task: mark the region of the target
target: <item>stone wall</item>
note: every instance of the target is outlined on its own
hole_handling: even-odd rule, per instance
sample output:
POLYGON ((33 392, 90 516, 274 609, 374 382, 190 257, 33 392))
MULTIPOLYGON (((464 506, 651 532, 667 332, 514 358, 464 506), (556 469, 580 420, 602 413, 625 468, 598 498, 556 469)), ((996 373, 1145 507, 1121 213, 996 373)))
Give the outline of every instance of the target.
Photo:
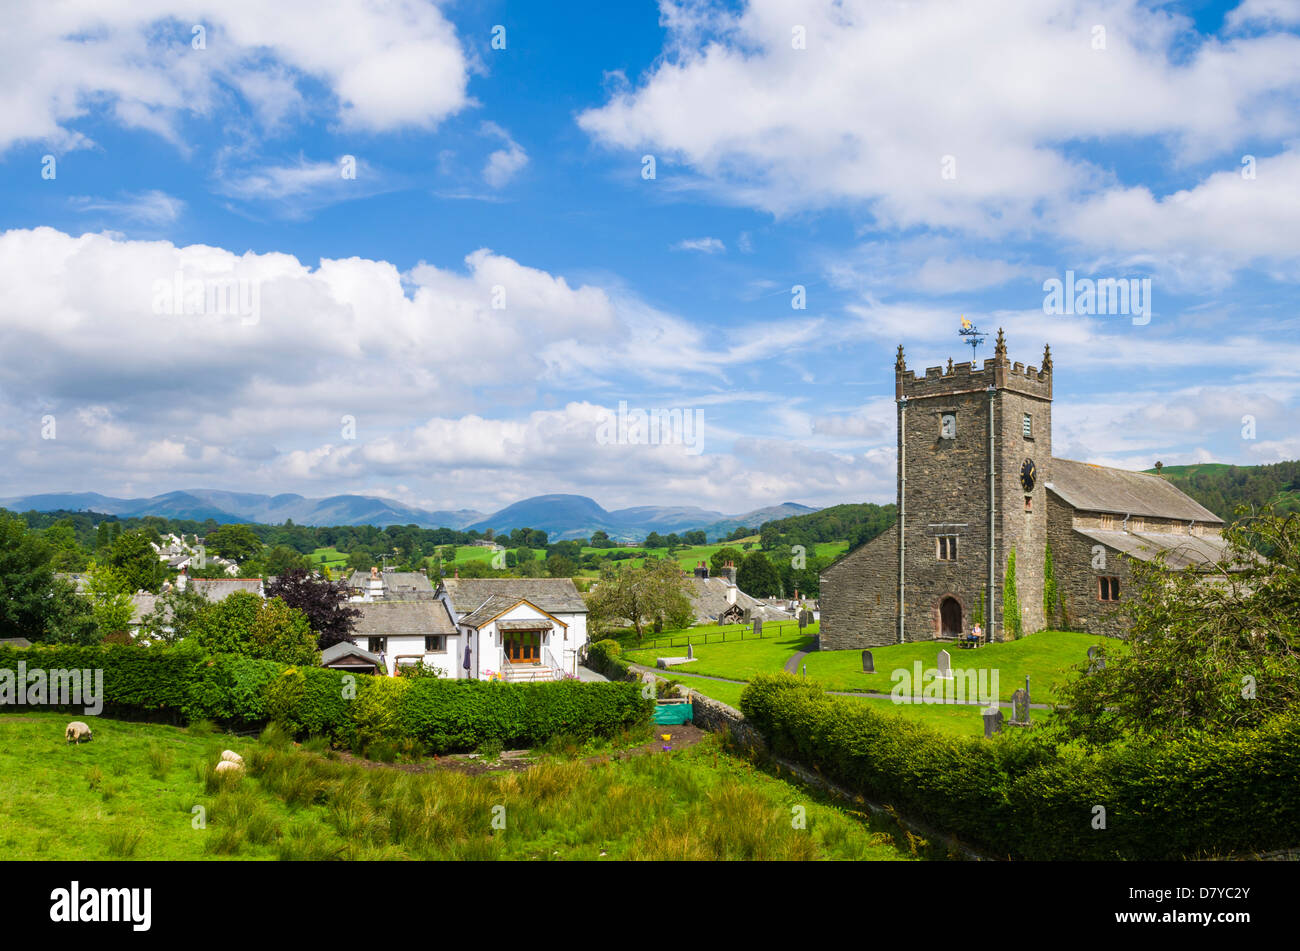
POLYGON ((1048 533, 1052 549, 1056 580, 1066 608, 1069 625, 1072 629, 1121 638, 1127 634, 1129 625, 1126 610, 1132 596, 1128 557, 1108 546, 1101 545, 1075 531, 1073 525, 1074 509, 1054 494, 1048 492, 1048 533), (1121 601, 1117 602, 1100 601, 1098 576, 1119 576, 1121 601), (1103 567, 1094 568, 1094 559, 1103 567), (1094 547, 1100 547, 1101 553, 1094 552, 1094 547))
POLYGON ((767 748, 765 740, 759 731, 750 725, 739 711, 719 701, 707 697, 695 690, 688 690, 693 709, 693 721, 696 726, 712 732, 720 732, 725 729, 738 743, 747 748, 766 752, 767 748))
POLYGON ((897 570, 897 527, 891 527, 879 536, 828 567, 821 574, 819 644, 822 651, 880 646, 896 642, 897 570))

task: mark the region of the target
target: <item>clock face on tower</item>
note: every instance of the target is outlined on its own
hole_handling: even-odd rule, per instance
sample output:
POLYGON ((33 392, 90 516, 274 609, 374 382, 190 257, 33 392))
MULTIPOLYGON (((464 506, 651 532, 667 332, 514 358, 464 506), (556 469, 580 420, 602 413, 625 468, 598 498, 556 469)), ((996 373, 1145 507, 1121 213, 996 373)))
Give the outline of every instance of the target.
POLYGON ((1036 468, 1034 462, 1027 458, 1022 465, 1020 472, 1020 481, 1025 491, 1032 491, 1036 480, 1036 468))

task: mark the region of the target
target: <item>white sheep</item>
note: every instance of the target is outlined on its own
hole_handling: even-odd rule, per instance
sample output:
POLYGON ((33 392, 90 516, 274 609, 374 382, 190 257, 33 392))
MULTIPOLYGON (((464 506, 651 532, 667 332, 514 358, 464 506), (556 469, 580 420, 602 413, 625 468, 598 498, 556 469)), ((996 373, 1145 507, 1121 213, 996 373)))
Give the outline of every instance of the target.
POLYGON ((243 758, 237 753, 231 750, 224 750, 221 755, 221 760, 235 763, 241 765, 244 763, 243 758))
POLYGON ((223 773, 230 772, 236 774, 242 773, 244 768, 242 764, 228 760, 222 760, 215 765, 215 773, 223 773))
POLYGON ((65 740, 68 742, 80 743, 82 739, 91 740, 93 736, 91 729, 85 722, 79 721, 71 721, 65 729, 65 740))

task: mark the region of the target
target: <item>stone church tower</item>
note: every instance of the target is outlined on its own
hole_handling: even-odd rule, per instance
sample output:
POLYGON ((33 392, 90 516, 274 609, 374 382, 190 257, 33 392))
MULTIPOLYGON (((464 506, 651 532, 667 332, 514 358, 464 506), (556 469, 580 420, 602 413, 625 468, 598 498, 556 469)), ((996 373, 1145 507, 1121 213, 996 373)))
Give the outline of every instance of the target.
POLYGON ((996 640, 1010 639, 1003 625, 1003 590, 1012 551, 1022 628, 1026 633, 1044 628, 1043 596, 1048 507, 1045 484, 1051 481, 1052 366, 1050 348, 1045 349, 1041 368, 1009 362, 1004 334, 999 330, 994 355, 979 367, 970 362, 927 368, 923 377, 907 369, 901 345, 895 366, 898 436, 898 525, 827 569, 822 581, 822 649, 836 649, 923 640, 946 634, 968 632, 982 612, 984 632, 996 640))

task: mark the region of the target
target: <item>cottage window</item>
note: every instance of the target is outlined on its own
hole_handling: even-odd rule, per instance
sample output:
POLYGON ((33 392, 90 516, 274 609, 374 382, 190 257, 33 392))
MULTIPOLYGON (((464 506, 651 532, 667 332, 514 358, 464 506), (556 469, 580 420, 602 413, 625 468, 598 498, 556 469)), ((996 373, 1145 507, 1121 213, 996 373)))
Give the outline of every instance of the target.
POLYGON ((386 637, 370 637, 368 640, 368 650, 372 653, 382 653, 386 651, 386 637))
POLYGON ((445 637, 441 635, 425 636, 425 652, 443 652, 445 649, 445 637))
POLYGON ((1120 595, 1119 578, 1111 576, 1099 577, 1099 600, 1109 602, 1119 601, 1120 595))
POLYGON ((941 535, 937 537, 937 559, 945 561, 956 561, 958 549, 958 536, 954 535, 941 535))

